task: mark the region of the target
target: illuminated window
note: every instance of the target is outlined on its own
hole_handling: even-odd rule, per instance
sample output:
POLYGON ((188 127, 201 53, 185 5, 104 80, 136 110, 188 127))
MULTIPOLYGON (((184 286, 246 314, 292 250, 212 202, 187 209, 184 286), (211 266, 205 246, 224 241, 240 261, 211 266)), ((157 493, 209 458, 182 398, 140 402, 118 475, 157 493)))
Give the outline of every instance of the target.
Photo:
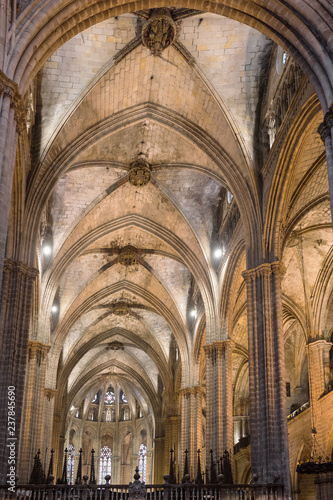
POLYGON ((70 484, 74 484, 74 476, 75 456, 75 450, 74 445, 70 444, 68 447, 68 452, 67 471, 67 482, 70 484))
POLYGON ((233 198, 233 194, 229 191, 227 191, 227 200, 228 204, 230 204, 233 198))
POLYGON ((108 390, 105 395, 105 399, 104 400, 105 404, 113 404, 115 401, 115 395, 113 391, 109 390, 108 390))
POLYGON ((123 403, 128 403, 127 399, 124 393, 122 393, 121 398, 123 403))
POLYGON ((105 478, 106 474, 111 476, 111 469, 112 453, 110 448, 106 446, 104 446, 101 450, 100 454, 99 469, 99 484, 103 484, 106 483, 105 478))
POLYGON ((284 68, 289 58, 289 55, 285 50, 282 55, 282 64, 284 68))
POLYGON ((96 403, 98 400, 98 395, 96 394, 93 399, 92 402, 92 403, 96 403))
POLYGON ((139 472, 141 481, 146 482, 146 467, 147 459, 146 455, 147 447, 143 444, 141 444, 139 450, 139 472))

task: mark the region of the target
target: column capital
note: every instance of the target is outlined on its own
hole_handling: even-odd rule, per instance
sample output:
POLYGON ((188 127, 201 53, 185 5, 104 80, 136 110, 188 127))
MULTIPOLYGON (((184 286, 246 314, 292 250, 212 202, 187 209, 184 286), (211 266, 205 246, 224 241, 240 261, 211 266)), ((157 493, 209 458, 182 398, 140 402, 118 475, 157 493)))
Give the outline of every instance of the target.
POLYGON ((52 346, 48 345, 42 343, 38 341, 29 340, 28 343, 28 348, 30 356, 33 359, 39 352, 42 357, 43 357, 48 353, 51 347, 52 346))
POLYGON ((58 390, 57 389, 45 388, 44 389, 44 396, 46 396, 48 400, 49 401, 55 397, 58 392, 58 390))
POLYGON ((285 268, 284 264, 280 261, 276 261, 272 263, 264 263, 260 265, 255 268, 247 270, 242 273, 244 280, 248 283, 254 280, 259 277, 264 276, 268 276, 272 274, 278 275, 282 278, 285 273, 285 268))
POLYGON ((314 340, 309 342, 305 347, 308 351, 311 350, 318 349, 316 350, 329 349, 333 346, 333 343, 324 339, 318 339, 318 338, 314 340))
POLYGON ((214 351, 220 354, 226 349, 230 349, 233 350, 235 345, 234 341, 232 339, 228 338, 228 339, 221 340, 213 342, 214 343, 204 345, 203 347, 206 354, 211 355, 214 351))
POLYGON ((4 259, 4 264, 3 271, 12 273, 16 271, 16 272, 25 276, 32 280, 36 279, 36 278, 39 274, 39 273, 38 269, 29 266, 19 261, 15 261, 11 259, 4 259))
POLYGON ((317 130, 320 135, 323 142, 325 142, 326 138, 331 136, 331 130, 333 126, 333 102, 332 102, 324 116, 324 120, 320 124, 317 130))
POLYGON ((14 111, 14 118, 16 122, 17 126, 17 132, 21 134, 24 129, 26 130, 26 117, 24 101, 18 89, 18 84, 14 81, 9 78, 4 72, 0 70, 0 95, 4 95, 10 99, 10 106, 14 111))
POLYGON ((204 392, 204 390, 202 386, 198 385, 193 387, 188 388, 184 388, 180 389, 179 394, 184 397, 188 397, 191 395, 203 394, 204 392))

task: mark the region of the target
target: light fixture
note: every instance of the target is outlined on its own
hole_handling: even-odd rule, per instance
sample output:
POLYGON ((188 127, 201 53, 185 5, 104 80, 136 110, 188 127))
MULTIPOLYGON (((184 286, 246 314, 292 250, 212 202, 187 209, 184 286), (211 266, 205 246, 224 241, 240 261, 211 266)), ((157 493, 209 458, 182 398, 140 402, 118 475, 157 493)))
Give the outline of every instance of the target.
POLYGON ((52 252, 51 246, 50 245, 47 245, 43 246, 43 254, 46 256, 50 256, 52 252))
POLYGON ((221 248, 216 248, 214 251, 214 257, 217 258, 221 258, 223 254, 223 252, 221 248))
POLYGON ((58 312, 58 306, 54 304, 51 309, 52 313, 54 313, 58 312))

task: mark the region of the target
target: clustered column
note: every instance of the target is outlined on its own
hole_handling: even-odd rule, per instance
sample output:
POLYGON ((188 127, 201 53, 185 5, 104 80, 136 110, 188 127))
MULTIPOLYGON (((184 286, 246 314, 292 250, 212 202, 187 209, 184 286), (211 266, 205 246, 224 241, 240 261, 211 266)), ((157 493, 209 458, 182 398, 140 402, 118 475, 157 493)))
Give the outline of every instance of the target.
POLYGON ((185 457, 185 451, 188 450, 188 461, 189 471, 191 479, 196 478, 197 466, 197 450, 202 448, 202 403, 203 389, 200 385, 190 388, 181 389, 181 435, 182 439, 181 444, 181 460, 179 461, 181 465, 180 476, 180 480, 183 476, 185 457))
MULTIPOLYGON (((18 440, 20 433, 20 426, 24 394, 24 384, 27 355, 28 341, 32 307, 34 285, 38 275, 38 271, 20 262, 6 260, 4 267, 2 294, 1 324, 0 353, 0 362, 2 378, 0 389, 1 404, 0 409, 0 442, 5 443, 8 436, 8 386, 15 386, 15 436, 18 440)), ((1 482, 5 483, 7 471, 7 457, 8 449, 2 445, 0 452, 1 482)), ((16 448, 16 458, 18 451, 16 448)))
POLYGON ((306 346, 308 358, 309 388, 310 394, 311 413, 313 436, 317 441, 318 445, 314 444, 314 449, 318 446, 320 447, 315 451, 320 455, 325 448, 325 444, 327 440, 327 435, 330 431, 330 425, 326 428, 327 419, 323 418, 321 407, 319 400, 323 394, 328 383, 331 379, 330 372, 330 350, 333 344, 323 339, 319 339, 312 342, 306 346))
POLYGON ((20 461, 20 482, 27 482, 32 468, 34 454, 40 449, 45 449, 45 445, 42 441, 44 426, 44 391, 46 363, 46 356, 50 346, 41 343, 37 341, 28 341, 28 362, 26 374, 24 396, 24 417, 22 420, 19 455, 20 461))
POLYGON ((204 346, 206 357, 206 464, 210 464, 210 450, 213 450, 214 461, 218 459, 223 455, 224 449, 233 452, 233 402, 232 379, 232 351, 235 343, 230 339, 226 339, 222 341, 217 341, 204 346))
POLYGON ((285 374, 281 290, 281 278, 284 271, 279 262, 263 264, 254 269, 243 272, 247 287, 247 301, 249 356, 249 387, 250 409, 251 459, 252 474, 258 474, 260 482, 272 482, 276 480, 283 481, 285 485, 285 497, 289 496, 289 462, 286 405, 285 374))

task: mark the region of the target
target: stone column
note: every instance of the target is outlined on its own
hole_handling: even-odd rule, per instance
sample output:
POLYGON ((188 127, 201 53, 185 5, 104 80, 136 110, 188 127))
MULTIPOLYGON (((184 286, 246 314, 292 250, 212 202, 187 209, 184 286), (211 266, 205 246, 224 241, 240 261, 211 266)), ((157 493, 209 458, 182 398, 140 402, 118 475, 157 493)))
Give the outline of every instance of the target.
POLYGON ((154 451, 153 455, 154 459, 154 476, 151 481, 156 484, 163 484, 163 476, 166 472, 167 467, 165 463, 165 437, 155 437, 154 442, 154 451))
POLYGON ((326 152, 326 157, 328 174, 329 188, 330 195, 331 213, 332 221, 333 219, 333 102, 327 111, 324 116, 324 121, 318 126, 318 131, 325 146, 326 152))
POLYGON ((243 273, 247 288, 247 305, 248 327, 250 422, 252 474, 256 473, 259 477, 259 482, 273 482, 278 475, 285 486, 285 497, 289 498, 290 484, 288 442, 286 411, 286 400, 284 354, 281 289, 281 278, 283 274, 283 268, 279 262, 263 264, 254 269, 248 270, 243 273))
POLYGON ((20 482, 27 483, 33 466, 33 458, 39 448, 41 451, 41 456, 44 457, 45 449, 45 444, 42 439, 44 424, 44 393, 46 360, 46 356, 50 346, 45 345, 37 341, 28 341, 28 362, 25 383, 23 412, 23 416, 21 429, 19 455, 19 472, 20 482))
POLYGON ((44 399, 43 422, 43 426, 41 436, 42 434, 42 441, 44 444, 44 448, 46 448, 50 451, 52 448, 53 421, 54 411, 54 403, 56 395, 58 391, 55 389, 48 388, 44 388, 44 399))
POLYGON ((197 450, 202 448, 202 403, 203 389, 200 385, 195 387, 182 389, 180 392, 181 394, 181 456, 179 460, 179 475, 180 481, 183 477, 185 460, 185 450, 188 450, 188 461, 189 471, 191 479, 195 479, 197 471, 197 450))
POLYGON ((231 339, 226 339, 222 341, 217 341, 204 346, 206 357, 206 464, 210 464, 210 451, 212 448, 214 460, 218 459, 222 456, 225 449, 230 450, 233 455, 233 402, 232 379, 232 352, 234 344, 231 339))
MULTIPOLYGON (((0 401, 0 442, 4 444, 9 436, 19 440, 23 401, 24 397, 24 383, 27 360, 28 339, 31 320, 31 314, 34 297, 34 284, 38 274, 37 270, 29 267, 22 263, 10 260, 6 260, 4 265, 3 282, 1 301, 1 318, 0 329, 1 333, 0 344, 0 364, 1 368, 0 401), (9 435, 8 420, 8 386, 15 387, 15 429, 14 436, 9 435)), ((0 451, 0 458, 1 484, 5 484, 7 469, 7 458, 8 448, 1 446, 0 451)), ((16 447, 16 458, 18 450, 18 441, 16 447)))
POLYGON ((14 170, 17 139, 17 133, 22 133, 26 127, 24 103, 22 98, 19 93, 17 84, 11 80, 0 70, 0 211, 1 215, 0 222, 0 291, 2 283, 2 272, 4 261, 6 243, 8 228, 9 214, 14 170))
MULTIPOLYGON (((318 405, 318 401, 325 391, 326 385, 330 380, 330 360, 329 356, 332 343, 322 339, 311 342, 306 346, 308 361, 309 385, 311 412, 311 419, 312 429, 316 431, 313 435, 316 439, 321 450, 326 449, 327 435, 327 430, 322 423, 323 416, 321 413, 322 410, 320 405, 318 405)), ((318 448, 316 453, 321 454, 318 448)))
POLYGON ((165 418, 165 454, 164 465, 165 469, 164 474, 169 474, 170 456, 170 450, 172 449, 175 451, 177 463, 177 466, 174 471, 178 479, 178 471, 180 476, 180 471, 178 470, 180 449, 179 443, 180 425, 180 416, 176 415, 177 416, 169 416, 165 418))

